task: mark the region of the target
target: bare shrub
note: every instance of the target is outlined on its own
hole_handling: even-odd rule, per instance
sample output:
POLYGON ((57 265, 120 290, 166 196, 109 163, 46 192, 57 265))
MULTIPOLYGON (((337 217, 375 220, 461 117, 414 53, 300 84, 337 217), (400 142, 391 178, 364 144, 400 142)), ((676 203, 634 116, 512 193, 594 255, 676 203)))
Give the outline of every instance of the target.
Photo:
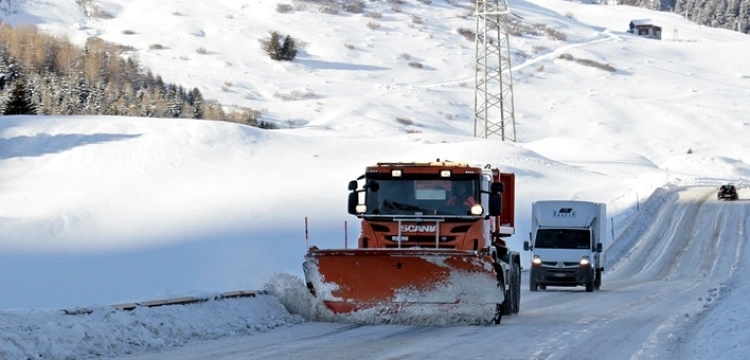
POLYGON ((323 5, 319 5, 318 10, 322 13, 333 15, 337 15, 338 13, 338 6, 335 4, 321 4, 323 5))
POLYGON ((401 53, 400 55, 399 53, 399 58, 402 59, 407 60, 411 59, 411 55, 407 53, 401 53))
POLYGON ((160 50, 164 49, 164 46, 160 44, 156 43, 157 44, 153 44, 149 45, 149 49, 154 50, 160 50))
POLYGON ((302 90, 294 90, 288 93, 283 93, 275 92, 274 97, 278 98, 284 101, 295 101, 302 100, 313 99, 318 97, 314 92, 308 89, 302 90))
POLYGON ((379 22, 373 21, 371 21, 367 23, 367 27, 373 30, 380 28, 380 26, 379 22))
POLYGON ((356 1, 347 2, 342 5, 343 10, 350 13, 360 14, 363 13, 365 7, 365 3, 363 1, 359 0, 354 0, 356 1))
POLYGON ((612 65, 600 63, 593 60, 587 59, 576 59, 575 61, 580 64, 583 65, 593 67, 602 70, 610 72, 615 72, 616 70, 612 65))
POLYGON ((196 49, 196 53, 203 55, 207 54, 209 52, 205 49, 206 48, 200 47, 196 49))
POLYGON ((409 126, 414 124, 414 121, 411 119, 403 117, 397 117, 396 120, 399 123, 406 126, 409 126))
POLYGON ((451 113, 446 113, 442 111, 438 111, 438 114, 442 115, 446 120, 452 120, 454 119, 454 115, 450 114, 451 113))
POLYGON ((457 28, 457 33, 462 36, 466 39, 470 41, 475 41, 476 39, 476 33, 470 29, 466 28, 457 28))
POLYGON ((95 5, 93 5, 90 16, 93 18, 98 19, 113 19, 114 17, 112 14, 105 11, 95 5))
POLYGON ((395 5, 391 7, 391 11, 395 12, 396 13, 401 13, 402 11, 402 7, 397 5, 395 5))
POLYGON ((432 3, 432 0, 416 0, 419 2, 423 4, 424 4, 428 5, 432 3))
POLYGON ((347 44, 349 43, 343 45, 345 46, 345 47, 351 50, 354 50, 355 48, 355 46, 351 44, 347 44))
POLYGON ((305 50, 309 44, 309 42, 307 41, 295 38, 292 38, 294 42, 295 48, 295 49, 300 50, 305 50))
POLYGON ((454 16, 457 18, 464 19, 468 19, 476 15, 474 10, 466 10, 454 16))
POLYGON ((545 69, 544 65, 542 65, 538 66, 535 70, 537 72, 543 72, 545 69))
POLYGON ((370 12, 366 15, 369 17, 373 19, 378 19, 382 18, 382 13, 380 12, 370 12))
POLYGON ((533 46, 532 47, 532 52, 535 54, 537 54, 545 52, 549 49, 545 47, 539 45, 535 45, 533 46))
POLYGON ((555 40, 561 41, 565 41, 568 37, 563 33, 555 29, 546 26, 544 30, 547 35, 548 38, 555 40))
POLYGON ((288 13, 292 11, 293 10, 293 6, 290 4, 279 3, 276 7, 276 12, 281 13, 288 13))
POLYGON ((405 131, 409 134, 412 134, 423 133, 423 131, 419 129, 408 129, 405 131))
POLYGON ((409 62, 408 64, 409 66, 414 68, 421 69, 423 68, 423 64, 422 64, 418 62, 409 62))
POLYGON ((122 34, 128 35, 132 35, 136 34, 136 32, 132 30, 124 30, 123 29, 122 34))
POLYGON ((571 12, 569 12, 571 11, 567 12, 566 11, 565 15, 568 19, 569 18, 573 20, 576 20, 576 16, 571 12))
POLYGON ((412 23, 417 24, 422 24, 424 21, 424 19, 420 17, 415 15, 411 15, 411 19, 412 23))
POLYGON ((565 53, 558 56, 558 58, 570 61, 574 61, 579 64, 586 66, 593 67, 602 70, 610 72, 616 72, 616 68, 608 64, 600 63, 596 61, 588 59, 575 59, 571 54, 565 53))
POLYGON ((388 3, 395 4, 405 4, 406 2, 406 0, 388 0, 388 3))
POLYGON ((521 37, 526 34, 533 36, 540 35, 540 30, 547 25, 539 24, 535 26, 531 26, 527 24, 522 23, 519 19, 513 18, 508 20, 507 26, 509 35, 521 37))
POLYGON ((175 12, 170 13, 175 16, 183 16, 185 15, 179 12, 175 11, 175 12))

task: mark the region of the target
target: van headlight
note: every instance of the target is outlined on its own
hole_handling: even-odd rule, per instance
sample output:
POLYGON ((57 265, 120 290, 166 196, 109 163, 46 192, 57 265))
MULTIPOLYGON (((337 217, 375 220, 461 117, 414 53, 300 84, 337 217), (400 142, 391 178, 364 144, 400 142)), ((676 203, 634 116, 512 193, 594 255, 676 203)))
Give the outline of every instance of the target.
POLYGON ((537 255, 534 255, 531 262, 533 266, 541 266, 542 262, 541 258, 537 255))
POLYGON ((590 266, 590 258, 587 256, 583 256, 580 261, 579 264, 579 266, 590 266))

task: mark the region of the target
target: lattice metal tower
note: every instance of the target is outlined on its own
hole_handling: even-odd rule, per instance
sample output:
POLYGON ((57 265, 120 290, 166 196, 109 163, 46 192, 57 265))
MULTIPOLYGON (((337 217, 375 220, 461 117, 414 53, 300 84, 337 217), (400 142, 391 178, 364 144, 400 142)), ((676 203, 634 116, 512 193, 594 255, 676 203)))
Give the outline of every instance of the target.
POLYGON ((507 0, 476 0, 477 29, 476 34, 476 67, 474 117, 474 136, 485 138, 498 134, 502 136, 502 140, 516 141, 513 94, 508 27, 508 17, 510 13, 507 0))

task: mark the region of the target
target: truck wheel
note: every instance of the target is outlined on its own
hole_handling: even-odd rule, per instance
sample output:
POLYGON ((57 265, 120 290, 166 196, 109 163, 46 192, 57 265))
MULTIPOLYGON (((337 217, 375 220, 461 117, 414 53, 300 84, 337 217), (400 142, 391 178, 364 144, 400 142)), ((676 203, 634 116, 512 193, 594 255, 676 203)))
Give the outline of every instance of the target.
POLYGON ((512 285, 512 278, 511 281, 510 285, 509 283, 509 288, 504 293, 505 297, 503 302, 501 306, 502 315, 511 315, 512 313, 513 302, 514 300, 512 285))
POLYGON ((502 305, 502 314, 505 315, 511 315, 512 313, 512 307, 513 299, 512 301, 511 291, 507 291, 506 294, 506 298, 501 305, 502 305))
POLYGON ((515 263, 513 266, 514 271, 513 286, 512 288, 514 295, 513 307, 512 312, 515 314, 519 313, 520 309, 521 287, 521 270, 519 264, 515 263))

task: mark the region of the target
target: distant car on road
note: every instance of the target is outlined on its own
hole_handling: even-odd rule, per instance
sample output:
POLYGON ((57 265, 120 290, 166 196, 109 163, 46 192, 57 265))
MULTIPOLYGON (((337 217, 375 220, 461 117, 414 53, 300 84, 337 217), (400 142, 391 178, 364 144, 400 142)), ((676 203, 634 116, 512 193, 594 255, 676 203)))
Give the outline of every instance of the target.
POLYGON ((719 200, 723 199, 734 200, 738 200, 738 195, 736 187, 733 185, 728 185, 730 184, 726 185, 722 185, 719 189, 717 195, 717 199, 719 200))

